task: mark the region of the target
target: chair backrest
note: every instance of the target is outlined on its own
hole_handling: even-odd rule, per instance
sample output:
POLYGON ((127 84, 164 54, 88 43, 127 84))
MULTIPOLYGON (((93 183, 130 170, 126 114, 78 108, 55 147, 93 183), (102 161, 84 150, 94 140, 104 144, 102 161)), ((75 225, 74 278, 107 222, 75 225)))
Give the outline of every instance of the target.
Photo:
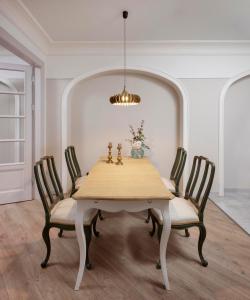
POLYGON ((67 166, 70 176, 72 182, 72 186, 75 186, 75 182, 77 178, 77 174, 73 164, 73 162, 71 154, 69 147, 68 146, 65 150, 65 157, 67 166))
POLYGON ((77 177, 81 177, 82 176, 80 167, 78 161, 75 150, 75 147, 73 146, 69 146, 69 150, 70 148, 71 155, 76 172, 77 176, 77 177))
POLYGON ((70 175, 71 179, 73 183, 75 182, 77 178, 81 177, 81 172, 78 161, 76 155, 75 151, 74 146, 68 146, 65 151, 65 156, 66 162, 70 175))
POLYGON ((187 153, 185 149, 181 147, 178 147, 177 150, 175 159, 170 175, 170 179, 174 181, 175 185, 175 191, 177 196, 179 196, 180 193, 179 188, 180 181, 183 173, 186 161, 187 153))
POLYGON ((34 166, 34 170, 35 178, 40 197, 42 201, 45 213, 46 221, 49 221, 50 217, 50 213, 51 207, 56 201, 53 196, 53 195, 49 186, 49 183, 46 176, 44 166, 44 160, 39 160, 41 161, 36 162, 34 166))
POLYGON ((53 156, 45 156, 41 159, 45 161, 46 161, 47 165, 48 173, 49 171, 50 180, 52 184, 54 191, 57 197, 62 200, 64 199, 64 195, 62 187, 58 174, 55 164, 55 161, 53 156))
POLYGON ((198 211, 199 220, 203 221, 204 210, 206 206, 207 200, 209 196, 213 182, 215 171, 215 164, 205 157, 201 156, 195 156, 193 159, 193 163, 188 182, 186 187, 185 194, 185 198, 191 200, 193 204, 194 204, 198 211))

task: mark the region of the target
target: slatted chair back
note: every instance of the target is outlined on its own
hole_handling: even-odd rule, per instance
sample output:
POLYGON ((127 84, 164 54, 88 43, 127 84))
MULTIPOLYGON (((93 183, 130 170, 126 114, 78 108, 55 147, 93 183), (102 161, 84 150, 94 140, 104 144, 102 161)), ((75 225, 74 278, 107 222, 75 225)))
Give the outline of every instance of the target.
POLYGON ((46 161, 48 171, 50 179, 51 182, 55 193, 57 197, 61 200, 65 199, 64 198, 64 195, 62 187, 58 173, 56 168, 55 161, 53 156, 45 156, 41 159, 45 161, 46 161))
POLYGON ((67 147, 69 148, 71 155, 74 166, 77 176, 77 177, 81 177, 82 176, 80 167, 78 161, 75 150, 75 148, 76 147, 72 146, 67 147))
POLYGON ((72 184, 73 185, 75 185, 75 182, 77 178, 77 173, 74 167, 74 166, 71 154, 69 147, 68 146, 65 150, 65 157, 68 170, 71 178, 72 184))
POLYGON ((45 213, 46 221, 49 221, 50 217, 50 213, 51 207, 55 204, 56 200, 54 198, 45 173, 44 166, 44 161, 42 160, 37 161, 34 166, 34 170, 35 178, 40 197, 42 201, 45 213))
POLYGON ((206 206, 207 200, 209 196, 213 182, 215 171, 215 166, 213 162, 209 161, 206 157, 200 156, 195 156, 193 160, 192 168, 190 174, 188 182, 186 187, 185 194, 185 198, 191 200, 197 209, 198 210, 198 214, 200 221, 203 221, 204 210, 206 206))
POLYGON ((187 153, 185 149, 181 147, 178 147, 176 154, 175 160, 170 174, 170 179, 174 181, 175 185, 175 191, 177 195, 178 197, 179 195, 179 186, 180 182, 184 169, 186 161, 187 153))

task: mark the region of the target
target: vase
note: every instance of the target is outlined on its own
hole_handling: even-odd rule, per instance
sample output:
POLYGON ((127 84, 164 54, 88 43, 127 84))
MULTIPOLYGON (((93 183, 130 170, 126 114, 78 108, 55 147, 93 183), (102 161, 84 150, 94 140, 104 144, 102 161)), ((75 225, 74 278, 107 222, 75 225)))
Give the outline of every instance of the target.
POLYGON ((131 157, 137 159, 143 158, 144 156, 144 151, 142 147, 138 149, 133 149, 132 147, 131 153, 131 157))

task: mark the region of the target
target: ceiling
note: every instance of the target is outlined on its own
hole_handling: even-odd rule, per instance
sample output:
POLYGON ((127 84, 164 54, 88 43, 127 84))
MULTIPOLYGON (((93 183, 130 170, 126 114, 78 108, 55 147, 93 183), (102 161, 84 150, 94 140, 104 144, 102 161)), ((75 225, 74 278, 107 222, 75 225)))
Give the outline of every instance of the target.
POLYGON ((35 21, 42 29, 51 41, 77 42, 96 41, 122 41, 122 10, 126 9, 129 13, 127 29, 128 40, 135 41, 191 40, 250 40, 250 0, 132 0, 37 0, 18 0, 28 10, 35 21))

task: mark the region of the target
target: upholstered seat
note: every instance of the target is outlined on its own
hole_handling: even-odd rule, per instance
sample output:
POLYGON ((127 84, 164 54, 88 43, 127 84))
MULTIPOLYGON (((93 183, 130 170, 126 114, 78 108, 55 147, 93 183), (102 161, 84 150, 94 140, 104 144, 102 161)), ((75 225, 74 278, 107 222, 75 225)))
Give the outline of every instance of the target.
MULTIPOLYGON (((71 198, 67 198, 58 202, 53 208, 51 211, 51 215, 50 222, 53 223, 64 224, 69 225, 73 225, 75 224, 76 206, 76 200, 75 200, 71 198)), ((84 221, 84 225, 89 225, 92 223, 93 219, 97 213, 97 209, 90 209, 85 216, 84 221)))
POLYGON ((87 176, 84 176, 77 178, 75 184, 76 189, 79 189, 81 185, 86 179, 87 176))
POLYGON ((175 192, 175 187, 170 179, 164 178, 166 177, 161 177, 161 179, 166 187, 168 187, 166 188, 172 192, 175 192))
MULTIPOLYGON (((174 225, 188 224, 195 223, 199 223, 199 220, 196 207, 194 206, 190 200, 187 200, 183 198, 175 197, 174 199, 170 201, 170 208, 171 224, 174 225)), ((151 211, 159 223, 160 224, 164 223, 163 222, 163 217, 161 211, 158 209, 152 209, 151 211)))

